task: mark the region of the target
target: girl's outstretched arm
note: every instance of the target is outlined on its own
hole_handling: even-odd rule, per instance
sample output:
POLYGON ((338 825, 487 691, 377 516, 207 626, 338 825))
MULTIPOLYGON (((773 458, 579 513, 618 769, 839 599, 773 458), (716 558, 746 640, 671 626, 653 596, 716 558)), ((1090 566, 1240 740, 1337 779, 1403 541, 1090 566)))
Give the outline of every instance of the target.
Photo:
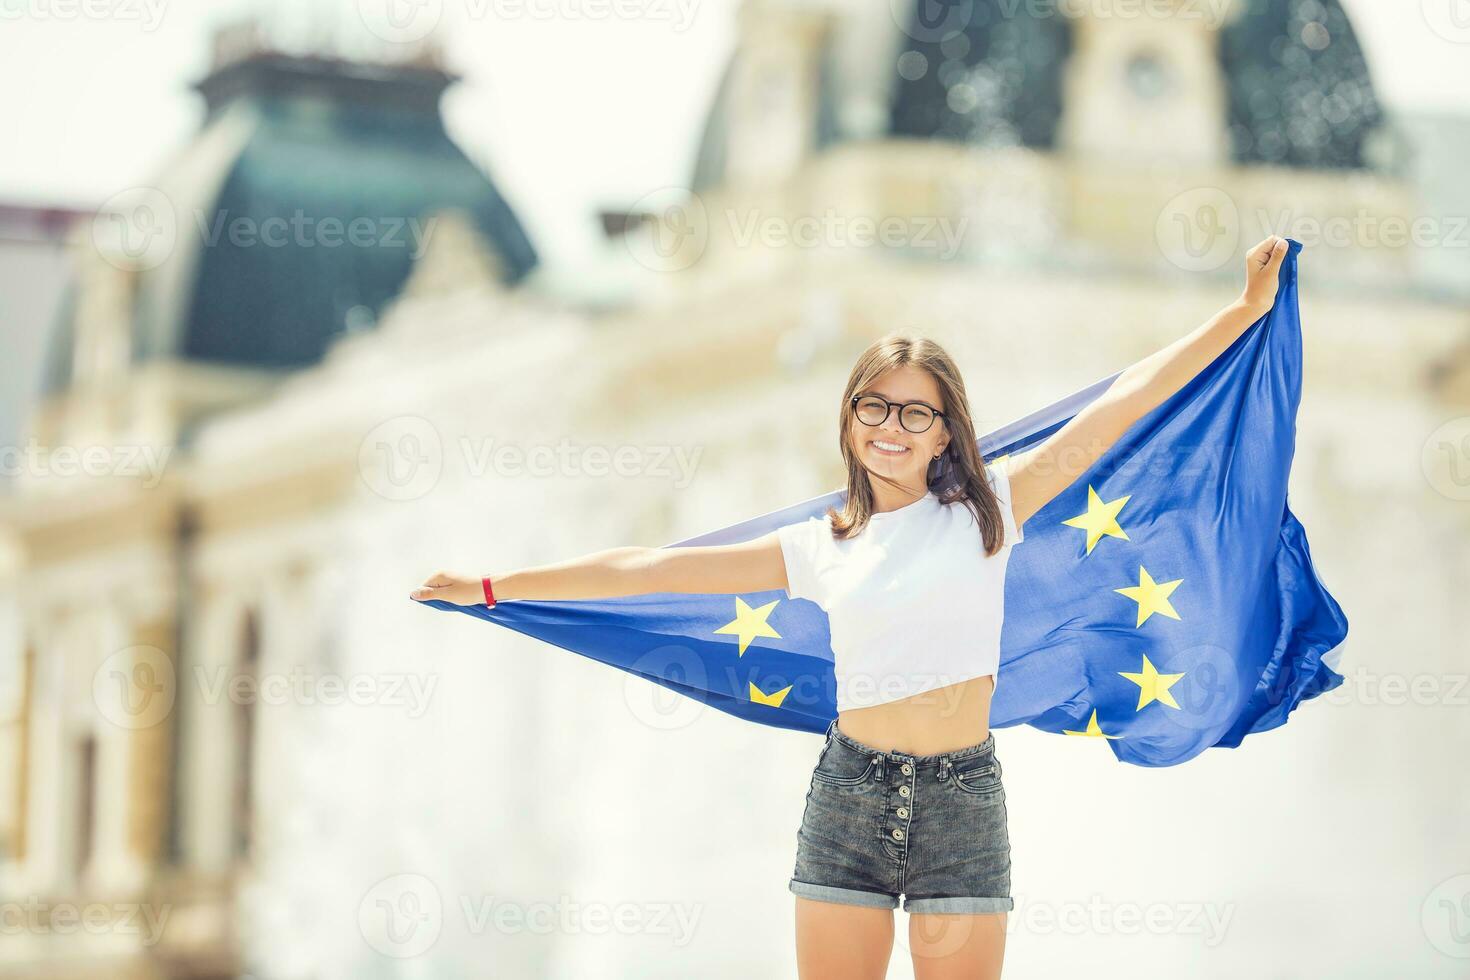
MULTIPOLYGON (((522 599, 547 600, 573 600, 607 598, 660 592, 722 594, 757 592, 787 587, 786 568, 778 535, 774 530, 758 538, 729 545, 662 548, 628 546, 603 550, 558 563, 489 573, 496 601, 522 599)), ((439 571, 409 593, 414 600, 441 600, 463 606, 485 603, 481 576, 439 571)))
POLYGON ((1183 387, 1272 307, 1277 289, 1279 268, 1288 250, 1287 240, 1273 235, 1260 242, 1246 255, 1246 284, 1242 295, 1188 335, 1136 363, 1120 374, 1109 388, 1045 441, 1000 462, 1011 482, 1014 520, 1022 525, 1102 456, 1133 423, 1183 387))

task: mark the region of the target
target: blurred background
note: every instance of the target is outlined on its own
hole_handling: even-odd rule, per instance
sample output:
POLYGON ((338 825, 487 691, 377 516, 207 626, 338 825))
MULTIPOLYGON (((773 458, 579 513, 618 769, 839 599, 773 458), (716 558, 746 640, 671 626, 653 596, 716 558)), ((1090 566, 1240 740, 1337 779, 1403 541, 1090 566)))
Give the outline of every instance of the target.
MULTIPOLYGON (((499 570, 625 544, 662 545, 841 487, 835 404, 857 352, 893 329, 933 336, 961 362, 980 431, 989 431, 1126 366, 1189 331, 1238 294, 1244 250, 1272 232, 1299 239, 1306 371, 1291 495, 1324 581, 1350 617, 1340 689, 1302 706, 1287 726, 1163 771, 1121 765, 1098 743, 1002 728, 1015 875, 1007 976, 1470 977, 1470 667, 1463 619, 1470 569, 1470 12, 1462 0, 319 0, 292 3, 15 0, 0 13, 0 887, 0 976, 32 978, 794 977, 791 866, 817 736, 752 725, 512 631, 413 605, 406 592, 436 569, 499 570)), ((891 977, 912 976, 901 910, 891 977)))

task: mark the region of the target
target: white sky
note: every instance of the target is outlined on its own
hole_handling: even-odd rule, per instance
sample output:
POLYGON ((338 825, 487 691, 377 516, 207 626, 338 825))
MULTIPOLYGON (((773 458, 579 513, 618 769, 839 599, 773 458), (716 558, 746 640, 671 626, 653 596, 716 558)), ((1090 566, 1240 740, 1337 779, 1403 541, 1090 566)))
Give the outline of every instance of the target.
MULTIPOLYGON (((449 131, 471 156, 490 168, 542 247, 565 256, 590 240, 592 211, 601 204, 625 205, 661 187, 687 182, 704 113, 734 40, 737 0, 187 0, 0 0, 0 201, 94 205, 123 189, 148 182, 174 148, 191 137, 201 117, 201 100, 187 87, 207 69, 211 24, 247 9, 272 11, 298 30, 326 11, 356 30, 359 10, 442 6, 450 64, 466 77, 445 103, 449 131), (551 16, 545 13, 624 9, 636 5, 646 16, 551 16)), ((1382 98, 1390 107, 1470 113, 1470 17, 1451 18, 1461 0, 1347 0, 1382 98)))

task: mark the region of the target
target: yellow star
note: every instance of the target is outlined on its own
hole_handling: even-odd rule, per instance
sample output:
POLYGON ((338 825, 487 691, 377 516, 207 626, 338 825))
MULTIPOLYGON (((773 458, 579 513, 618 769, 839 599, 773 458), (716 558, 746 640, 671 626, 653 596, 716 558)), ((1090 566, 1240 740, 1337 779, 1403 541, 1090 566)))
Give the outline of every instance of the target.
POLYGON ((1160 674, 1145 654, 1141 673, 1117 672, 1122 676, 1132 681, 1140 686, 1139 702, 1136 710, 1140 710, 1154 700, 1176 709, 1181 709, 1168 689, 1185 675, 1183 673, 1167 674, 1160 674))
POLYGON ((780 707, 793 685, 788 686, 768 695, 764 693, 753 682, 749 682, 749 700, 753 703, 763 704, 774 707, 780 707))
POLYGON ((1086 730, 1082 731, 1064 730, 1063 734, 1069 735, 1091 737, 1101 737, 1107 739, 1117 739, 1123 736, 1109 735, 1102 732, 1097 721, 1097 712, 1095 708, 1091 714, 1086 730))
POLYGON ((714 631, 718 634, 737 634, 740 638, 738 655, 742 655, 755 637, 780 638, 780 634, 767 622, 768 615, 781 600, 774 600, 758 608, 752 608, 738 595, 735 599, 737 610, 735 619, 714 631))
POLYGON ((1132 496, 1128 494, 1105 503, 1093 487, 1089 484, 1087 512, 1063 521, 1064 525, 1081 528, 1087 530, 1086 553, 1090 554, 1096 544, 1104 534, 1128 540, 1128 536, 1117 522, 1117 514, 1132 496))
POLYGON ((1139 603, 1136 626, 1140 626, 1155 612, 1177 620, 1181 618, 1169 602, 1168 597, 1183 580, 1179 579, 1168 582, 1156 582, 1140 564, 1140 585, 1113 590, 1139 603))

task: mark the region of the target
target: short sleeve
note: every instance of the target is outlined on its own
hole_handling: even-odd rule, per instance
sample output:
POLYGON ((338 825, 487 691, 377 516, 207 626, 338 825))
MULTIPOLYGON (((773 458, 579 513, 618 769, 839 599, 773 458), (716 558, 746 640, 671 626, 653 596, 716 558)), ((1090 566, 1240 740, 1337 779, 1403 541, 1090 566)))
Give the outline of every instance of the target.
POLYGON ((991 484, 998 497, 1005 533, 1006 543, 1013 546, 1024 541, 1023 531, 1015 522, 1010 483, 1009 478, 1004 468, 999 463, 993 463, 986 467, 991 479, 991 484))
POLYGON ((817 574, 817 557, 821 543, 820 535, 830 536, 831 532, 826 518, 811 517, 804 521, 782 526, 777 529, 786 569, 788 584, 786 591, 789 598, 804 598, 821 605, 817 574))

